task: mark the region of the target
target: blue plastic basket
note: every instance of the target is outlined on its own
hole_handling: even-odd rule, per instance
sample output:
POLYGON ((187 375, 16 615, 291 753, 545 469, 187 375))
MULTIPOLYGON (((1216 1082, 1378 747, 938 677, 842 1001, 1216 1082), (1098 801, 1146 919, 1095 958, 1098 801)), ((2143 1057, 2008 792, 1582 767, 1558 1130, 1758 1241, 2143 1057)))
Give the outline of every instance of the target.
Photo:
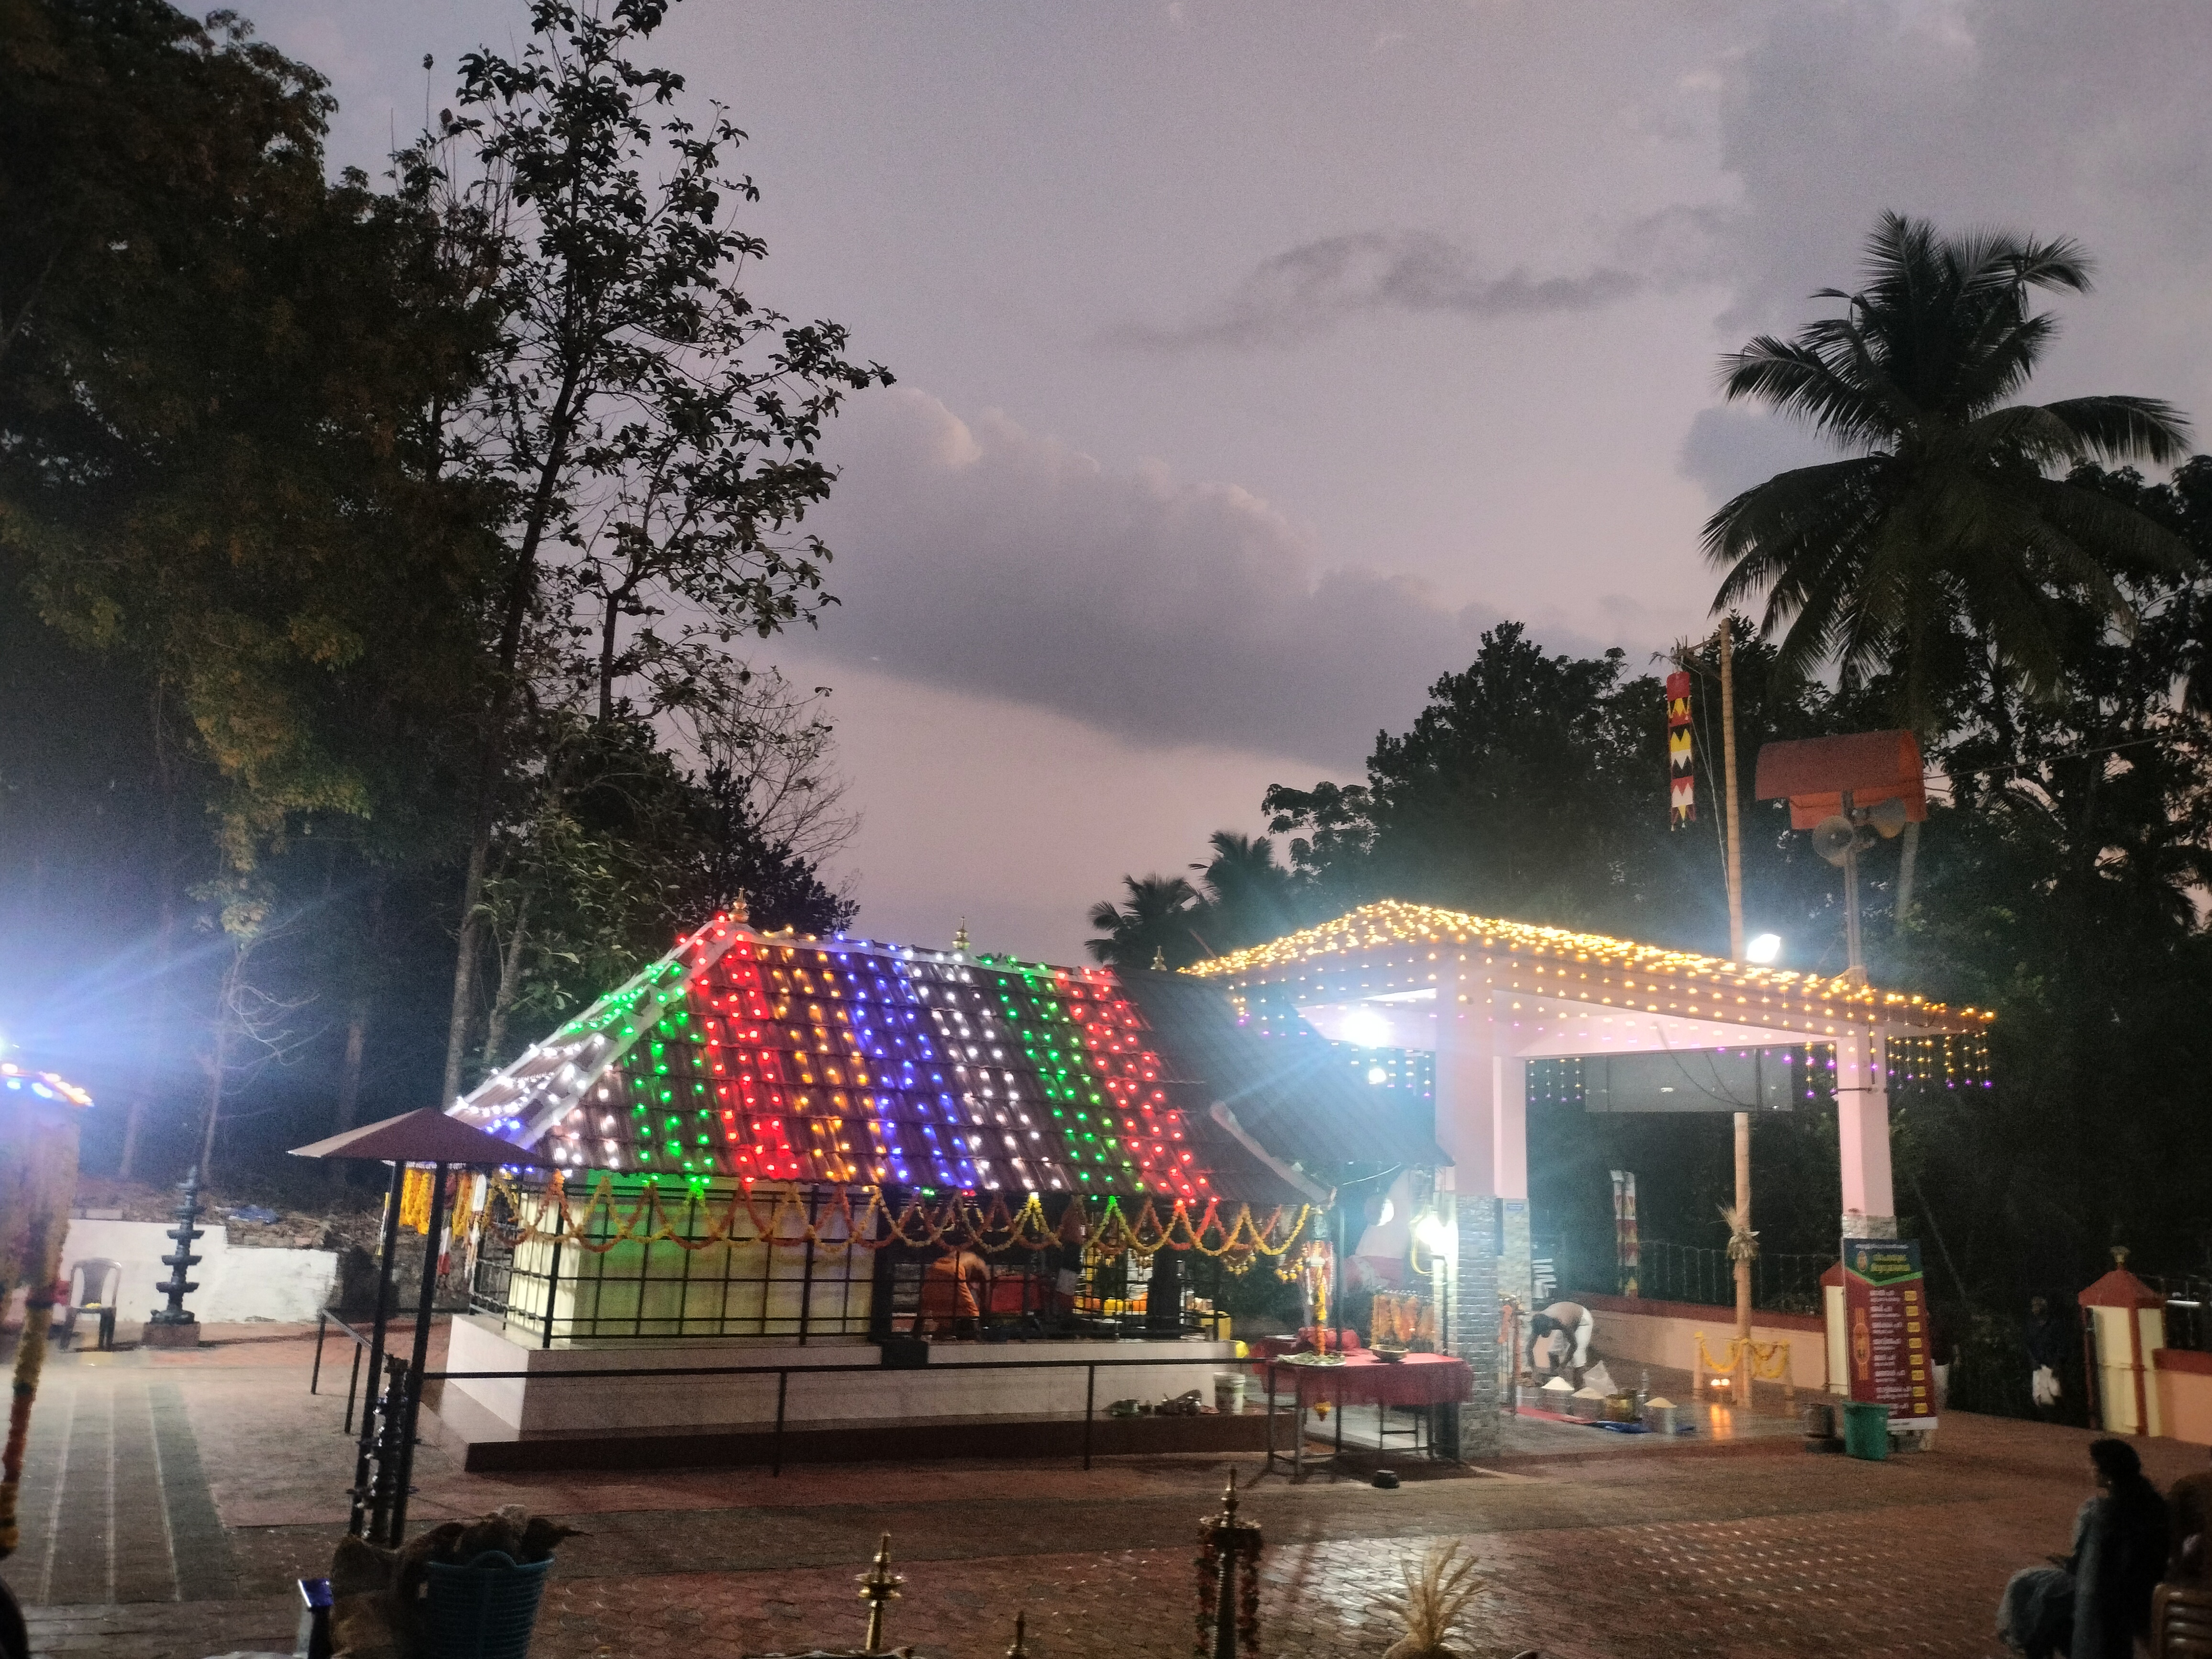
POLYGON ((552 1563, 518 1564, 502 1552, 486 1552, 463 1565, 429 1563, 426 1624, 431 1659, 526 1659, 535 1620, 552 1563))

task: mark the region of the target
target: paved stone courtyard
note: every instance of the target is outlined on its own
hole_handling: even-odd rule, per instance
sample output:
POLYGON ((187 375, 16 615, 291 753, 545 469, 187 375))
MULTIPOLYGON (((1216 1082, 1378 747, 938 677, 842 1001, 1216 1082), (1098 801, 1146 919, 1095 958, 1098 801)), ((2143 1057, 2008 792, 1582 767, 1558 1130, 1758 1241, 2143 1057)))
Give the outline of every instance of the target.
MULTIPOLYGON (((1547 1455, 1524 1439, 1492 1469, 1414 1478, 1393 1492, 1348 1480, 1260 1481, 1247 1508, 1267 1529, 1262 1645, 1267 1656, 1378 1656, 1395 1635, 1387 1604, 1400 1565, 1436 1537, 1464 1538, 1483 1563, 1488 1592, 1462 1650, 1504 1655, 1534 1645, 1550 1659, 1662 1659, 1802 1654, 1996 1656, 1990 1610, 2006 1573, 2063 1547, 2085 1485, 2082 1431, 1953 1415, 1935 1452, 1872 1464, 1803 1455, 1788 1435, 1662 1451, 1577 1429, 1570 1454, 1547 1455)), ((890 1635, 930 1659, 996 1659, 1024 1608, 1036 1659, 1188 1653, 1194 1528, 1220 1490, 1223 1460, 1109 1460, 1090 1474, 1062 1463, 808 1467, 772 1480, 764 1470, 471 1476, 429 1446, 417 1462, 418 1522, 520 1502, 587 1530, 562 1547, 533 1659, 718 1659, 860 1638, 854 1580, 884 1530, 908 1581, 890 1635)), ((337 1393, 306 1394, 311 1340, 264 1327, 192 1352, 57 1355, 39 1402, 24 1493, 25 1548, 0 1571, 27 1607, 40 1651, 155 1659, 289 1650, 295 1615, 290 1581, 322 1570, 344 1522, 343 1354, 332 1346, 337 1393)), ((2149 1442, 2146 1462, 2160 1481, 2204 1463, 2201 1449, 2149 1442)))

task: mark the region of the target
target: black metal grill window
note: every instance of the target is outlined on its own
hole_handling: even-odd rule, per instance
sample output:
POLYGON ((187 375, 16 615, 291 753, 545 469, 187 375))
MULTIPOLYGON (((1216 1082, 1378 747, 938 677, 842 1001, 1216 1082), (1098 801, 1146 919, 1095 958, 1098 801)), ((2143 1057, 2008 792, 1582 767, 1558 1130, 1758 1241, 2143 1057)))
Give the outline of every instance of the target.
MULTIPOLYGON (((869 1331, 872 1264, 868 1249, 840 1240, 806 1240, 807 1224, 787 1212, 779 1222, 779 1243, 714 1241, 713 1226, 726 1214, 726 1191, 678 1198, 663 1192, 660 1211, 665 1230, 675 1237, 657 1242, 621 1238, 618 1215, 632 1212, 644 1196, 641 1187, 617 1188, 614 1206, 596 1208, 581 1241, 526 1237, 503 1247, 497 1226, 488 1226, 473 1279, 472 1310, 501 1316, 510 1332, 544 1345, 609 1339, 756 1338, 799 1343, 825 1337, 865 1338, 869 1331)), ((818 1190, 801 1193, 811 1217, 826 1208, 818 1190)), ((544 1207, 542 1194, 523 1194, 526 1210, 544 1207)), ((775 1194, 757 1186, 754 1194, 764 1208, 775 1194)))
MULTIPOLYGON (((726 1188, 685 1199, 663 1195, 660 1212, 667 1229, 698 1246, 620 1239, 618 1215, 632 1212, 643 1197, 642 1186, 617 1188, 613 1212, 599 1206, 581 1241, 528 1237, 495 1216, 482 1232, 471 1280, 471 1311, 501 1318, 511 1336, 540 1346, 620 1339, 751 1338, 803 1345, 811 1340, 923 1334, 935 1340, 1016 1340, 1075 1336, 1146 1336, 1218 1332, 1225 1275, 1220 1263, 1186 1253, 1178 1262, 1174 1308, 1159 1307, 1153 1264, 1131 1252, 1104 1254, 1061 1247, 992 1255, 963 1250, 958 1276, 948 1271, 947 1252, 885 1244, 880 1286, 873 1249, 839 1241, 805 1243, 806 1227, 787 1211, 779 1224, 788 1243, 708 1243, 713 1223, 726 1214, 726 1188), (871 1312, 878 1291, 885 1297, 884 1320, 872 1328, 871 1312)), ((523 1193, 526 1218, 545 1228, 553 1218, 542 1193, 523 1193)), ((828 1212, 830 1198, 817 1189, 799 1189, 812 1217, 828 1212)), ((771 1188, 757 1184, 753 1194, 763 1213, 775 1199, 771 1188)))

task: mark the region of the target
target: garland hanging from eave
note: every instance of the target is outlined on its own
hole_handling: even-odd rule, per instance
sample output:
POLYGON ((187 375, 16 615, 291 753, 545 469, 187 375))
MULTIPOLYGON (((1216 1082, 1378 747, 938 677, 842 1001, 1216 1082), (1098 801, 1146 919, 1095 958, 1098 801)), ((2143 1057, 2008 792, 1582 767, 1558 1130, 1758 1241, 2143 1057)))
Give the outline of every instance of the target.
POLYGON ((1197 1252, 1239 1271, 1258 1258, 1281 1258, 1297 1241, 1310 1222, 1311 1206, 1276 1206, 1260 1221, 1246 1204, 1224 1218, 1222 1201, 1209 1199, 1195 1215, 1179 1200, 1164 1221, 1149 1197, 1133 1217, 1109 1196, 1094 1222, 1080 1195, 1074 1195, 1056 1227, 1046 1218, 1039 1196, 1032 1193, 1017 1211, 998 1193, 984 1206, 972 1197, 953 1196, 933 1206, 914 1200, 896 1213, 884 1203, 880 1188, 866 1188, 866 1203, 856 1212, 849 1188, 834 1188, 829 1205, 813 1212, 794 1188, 779 1188, 763 1215, 749 1182, 734 1188, 718 1217, 708 1210, 705 1232, 690 1237, 676 1230, 664 1212, 659 1185, 653 1181, 627 1212, 616 1199, 611 1177, 602 1173, 580 1206, 570 1199, 558 1172, 541 1194, 523 1193, 504 1173, 493 1176, 493 1192, 507 1218, 492 1222, 507 1245, 550 1241, 598 1255, 626 1242, 667 1243, 691 1251, 717 1244, 850 1245, 870 1250, 895 1243, 914 1248, 964 1248, 991 1255, 1067 1244, 1151 1255, 1162 1249, 1197 1252), (603 1206, 611 1231, 595 1237, 592 1223, 603 1206), (532 1213, 550 1206, 559 1219, 548 1227, 532 1213), (740 1217, 751 1227, 750 1237, 738 1227, 740 1217))

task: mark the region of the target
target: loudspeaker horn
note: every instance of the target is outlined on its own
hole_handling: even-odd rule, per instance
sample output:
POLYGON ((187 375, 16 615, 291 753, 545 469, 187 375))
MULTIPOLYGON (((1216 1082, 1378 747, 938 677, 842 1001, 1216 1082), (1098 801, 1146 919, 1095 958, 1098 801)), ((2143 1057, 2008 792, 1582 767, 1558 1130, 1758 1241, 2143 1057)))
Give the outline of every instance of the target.
POLYGON ((1823 819, 1813 830, 1813 846, 1820 855, 1832 865, 1840 866, 1855 846, 1859 831, 1848 818, 1839 813, 1823 819))
POLYGON ((1883 839, 1893 838, 1903 830, 1908 820, 1906 805, 1901 799, 1893 797, 1875 803, 1868 811, 1866 821, 1883 839))

